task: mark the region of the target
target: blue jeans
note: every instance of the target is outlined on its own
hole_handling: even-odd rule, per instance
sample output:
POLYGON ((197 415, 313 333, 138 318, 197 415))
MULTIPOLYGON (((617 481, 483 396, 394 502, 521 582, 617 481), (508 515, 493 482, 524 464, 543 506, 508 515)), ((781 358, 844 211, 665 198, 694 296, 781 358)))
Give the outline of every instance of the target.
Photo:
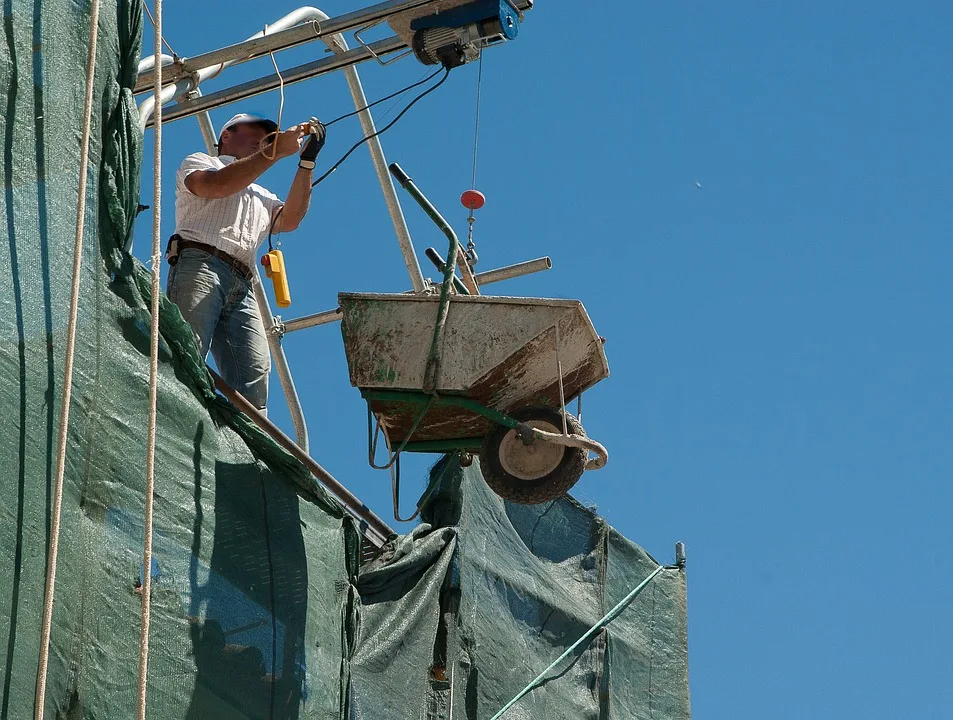
POLYGON ((222 260, 199 249, 190 248, 180 251, 176 265, 171 268, 167 284, 167 295, 178 306, 183 317, 191 326, 196 336, 201 356, 205 358, 210 350, 220 374, 227 384, 241 394, 257 408, 264 409, 267 403, 270 354, 263 325, 251 282, 235 272, 222 260))

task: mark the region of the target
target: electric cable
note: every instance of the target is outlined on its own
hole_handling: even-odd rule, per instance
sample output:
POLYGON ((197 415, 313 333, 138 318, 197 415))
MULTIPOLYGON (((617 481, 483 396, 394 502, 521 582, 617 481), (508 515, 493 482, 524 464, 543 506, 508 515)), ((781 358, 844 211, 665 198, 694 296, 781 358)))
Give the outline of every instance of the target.
POLYGON ((438 75, 442 68, 420 80, 403 88, 353 111, 340 116, 328 122, 323 124, 328 127, 342 120, 356 115, 379 104, 405 93, 408 91, 426 83, 438 75))
POLYGON ((441 86, 446 80, 449 75, 450 69, 445 69, 443 78, 434 85, 421 93, 410 102, 395 118, 382 128, 369 135, 365 136, 351 147, 334 165, 311 184, 312 188, 316 187, 339 167, 350 155, 355 150, 363 144, 372 139, 380 135, 392 127, 407 112, 418 102, 441 86))
MULTIPOLYGON (((412 100, 387 124, 376 132, 363 137, 349 148, 328 170, 311 183, 312 189, 329 177, 355 150, 365 143, 385 132, 392 127, 418 102, 441 86, 449 76, 450 68, 443 68, 444 75, 437 83, 420 93, 412 100)), ((439 70, 421 81, 366 106, 370 107, 424 83, 436 76, 439 70)), ((284 207, 283 205, 275 214, 269 229, 268 242, 269 249, 273 250, 272 239, 277 222, 280 217, 284 207)), ((354 112, 330 122, 334 122, 361 111, 354 112)), ((326 123, 326 127, 332 123, 326 123)))

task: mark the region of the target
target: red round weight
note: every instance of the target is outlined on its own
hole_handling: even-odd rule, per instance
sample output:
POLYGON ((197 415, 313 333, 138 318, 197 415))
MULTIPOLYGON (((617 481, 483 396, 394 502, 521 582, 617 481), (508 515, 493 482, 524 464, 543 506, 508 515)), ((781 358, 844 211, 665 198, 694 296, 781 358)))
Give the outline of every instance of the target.
POLYGON ((486 201, 485 197, 481 192, 471 189, 463 192, 460 199, 463 206, 468 209, 473 210, 481 209, 484 205, 486 201))

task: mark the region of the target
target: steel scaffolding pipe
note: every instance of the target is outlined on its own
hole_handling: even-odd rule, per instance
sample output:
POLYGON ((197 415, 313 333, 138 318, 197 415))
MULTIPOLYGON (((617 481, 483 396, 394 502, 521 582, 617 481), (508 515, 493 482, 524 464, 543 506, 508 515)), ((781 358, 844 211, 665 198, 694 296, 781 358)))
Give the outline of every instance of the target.
MULTIPOLYGON (((336 54, 282 71, 280 80, 277 74, 271 74, 205 95, 199 99, 182 101, 163 111, 163 122, 171 122, 202 111, 206 111, 279 88, 283 82, 285 86, 293 84, 373 59, 373 53, 384 55, 406 48, 404 42, 396 36, 367 45, 369 49, 362 47, 336 54)), ((179 82, 191 84, 189 80, 183 80, 179 82)), ((151 120, 146 126, 151 126, 151 120)))
POLYGON ((343 315, 340 309, 334 309, 313 314, 290 320, 281 322, 280 324, 284 333, 295 331, 330 323, 342 320, 343 315))
POLYGON ((256 268, 257 272, 253 275, 252 282, 263 325, 267 329, 265 334, 288 407, 295 430, 298 445, 307 453, 309 452, 309 440, 306 422, 287 359, 280 341, 280 335, 274 330, 275 326, 274 317, 262 281, 260 268, 256 268))
POLYGON ((550 257, 544 257, 511 265, 477 274, 475 276, 476 281, 480 286, 546 270, 551 269, 552 263, 550 257))
MULTIPOLYGON (((163 80, 173 82, 206 68, 239 63, 321 38, 331 36, 370 25, 393 15, 432 3, 434 0, 390 0, 369 7, 331 18, 316 8, 302 7, 270 26, 268 33, 259 33, 242 42, 192 57, 180 59, 175 68, 163 73, 163 80), (315 17, 316 13, 321 13, 324 17, 315 17)), ((136 94, 147 90, 153 82, 151 65, 144 67, 141 62, 135 90, 136 94)))

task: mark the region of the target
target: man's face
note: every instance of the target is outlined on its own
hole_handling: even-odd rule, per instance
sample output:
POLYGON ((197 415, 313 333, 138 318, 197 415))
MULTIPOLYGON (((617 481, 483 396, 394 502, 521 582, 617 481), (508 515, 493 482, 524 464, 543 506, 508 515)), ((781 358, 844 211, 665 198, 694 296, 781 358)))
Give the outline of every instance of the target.
POLYGON ((235 156, 238 160, 252 155, 258 151, 262 140, 268 135, 267 130, 260 125, 251 123, 242 123, 224 131, 222 135, 220 154, 235 156))

